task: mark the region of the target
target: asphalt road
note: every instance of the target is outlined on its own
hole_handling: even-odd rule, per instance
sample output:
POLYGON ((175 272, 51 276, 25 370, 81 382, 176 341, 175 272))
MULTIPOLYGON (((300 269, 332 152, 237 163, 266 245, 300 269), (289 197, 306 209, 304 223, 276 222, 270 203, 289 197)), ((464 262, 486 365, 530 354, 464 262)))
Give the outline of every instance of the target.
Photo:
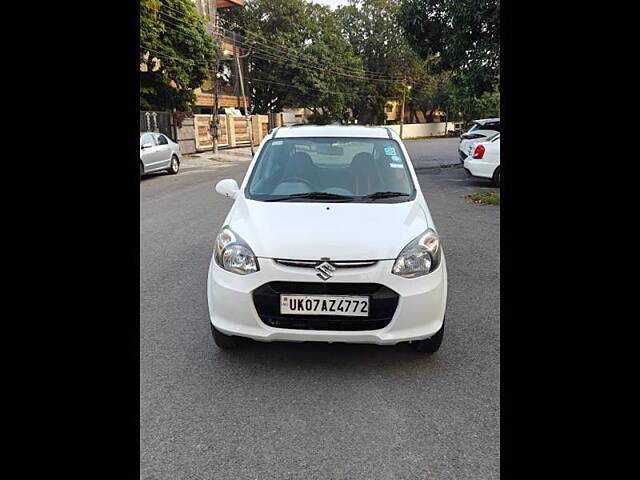
POLYGON ((462 168, 433 168, 433 157, 456 159, 455 139, 406 142, 417 166, 420 182, 440 234, 447 257, 449 280, 447 328, 441 350, 432 356, 416 353, 404 346, 382 347, 372 345, 252 343, 232 352, 215 348, 208 324, 206 278, 214 237, 232 202, 214 193, 215 182, 228 177, 241 181, 248 163, 229 165, 200 160, 185 164, 177 176, 158 174, 141 180, 140 194, 140 479, 499 479, 499 391, 500 387, 499 300, 499 207, 475 205, 464 200, 464 194, 492 188, 485 180, 471 179, 462 168))
POLYGON ((460 138, 450 138, 423 139, 419 140, 406 140, 405 144, 410 154, 415 168, 429 167, 448 164, 459 164, 460 162, 457 152, 460 138))

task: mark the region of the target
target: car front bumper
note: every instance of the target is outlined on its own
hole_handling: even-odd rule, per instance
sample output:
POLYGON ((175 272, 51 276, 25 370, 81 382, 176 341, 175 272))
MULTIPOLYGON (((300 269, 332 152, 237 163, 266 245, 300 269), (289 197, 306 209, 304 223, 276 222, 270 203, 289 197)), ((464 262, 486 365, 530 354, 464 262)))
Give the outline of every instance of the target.
POLYGON ((331 279, 324 282, 317 277, 315 269, 285 266, 271 259, 259 258, 260 271, 244 276, 228 272, 222 269, 212 260, 209 268, 207 288, 210 320, 215 327, 224 334, 245 337, 264 342, 279 341, 302 342, 306 341, 360 343, 391 345, 401 342, 431 338, 442 326, 446 310, 447 290, 447 278, 446 263, 443 252, 441 264, 435 271, 422 277, 407 279, 391 274, 393 260, 380 261, 373 266, 360 268, 338 268, 331 279), (332 283, 356 283, 379 284, 392 290, 398 294, 398 303, 388 325, 377 330, 319 330, 284 328, 275 328, 267 325, 262 321, 254 302, 253 291, 270 282, 311 282, 324 285, 332 283))

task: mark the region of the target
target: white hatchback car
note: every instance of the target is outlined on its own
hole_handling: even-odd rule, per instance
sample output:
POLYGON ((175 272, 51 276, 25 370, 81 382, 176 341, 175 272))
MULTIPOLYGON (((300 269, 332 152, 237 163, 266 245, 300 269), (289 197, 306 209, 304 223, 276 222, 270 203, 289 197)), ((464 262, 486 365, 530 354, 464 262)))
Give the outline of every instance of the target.
POLYGON ((501 175, 500 170, 500 134, 496 134, 487 141, 478 143, 474 145, 472 154, 467 157, 464 162, 464 168, 470 175, 478 177, 490 178, 496 186, 500 186, 501 175))
POLYGON ((216 184, 217 192, 235 200, 215 240, 208 275, 208 302, 213 338, 220 348, 237 346, 237 336, 261 341, 285 341, 344 342, 386 345, 409 341, 417 351, 436 352, 443 339, 447 294, 447 272, 444 252, 406 149, 397 134, 388 128, 356 126, 298 126, 277 128, 262 141, 240 187, 230 178, 216 184))

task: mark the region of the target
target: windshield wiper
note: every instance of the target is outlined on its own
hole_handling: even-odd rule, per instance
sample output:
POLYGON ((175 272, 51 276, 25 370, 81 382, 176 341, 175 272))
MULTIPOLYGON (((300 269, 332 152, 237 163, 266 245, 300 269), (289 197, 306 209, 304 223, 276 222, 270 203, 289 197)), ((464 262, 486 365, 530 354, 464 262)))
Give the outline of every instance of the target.
POLYGON ((381 192, 377 192, 367 195, 362 198, 366 199, 373 200, 388 198, 391 198, 405 196, 410 196, 410 194, 401 192, 385 191, 381 192))
POLYGON ((344 195, 325 192, 309 192, 307 193, 301 193, 283 196, 278 197, 265 200, 266 201, 285 201, 291 199, 310 199, 327 200, 331 200, 352 201, 353 197, 344 195))

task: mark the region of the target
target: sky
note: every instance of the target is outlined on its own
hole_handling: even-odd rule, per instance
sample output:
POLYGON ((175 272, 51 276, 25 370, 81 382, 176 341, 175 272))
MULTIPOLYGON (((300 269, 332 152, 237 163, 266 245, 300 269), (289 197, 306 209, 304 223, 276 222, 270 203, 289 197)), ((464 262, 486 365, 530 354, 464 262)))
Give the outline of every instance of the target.
POLYGON ((323 4, 331 7, 332 8, 336 8, 334 7, 342 5, 346 5, 348 4, 348 0, 310 0, 314 3, 323 4))

